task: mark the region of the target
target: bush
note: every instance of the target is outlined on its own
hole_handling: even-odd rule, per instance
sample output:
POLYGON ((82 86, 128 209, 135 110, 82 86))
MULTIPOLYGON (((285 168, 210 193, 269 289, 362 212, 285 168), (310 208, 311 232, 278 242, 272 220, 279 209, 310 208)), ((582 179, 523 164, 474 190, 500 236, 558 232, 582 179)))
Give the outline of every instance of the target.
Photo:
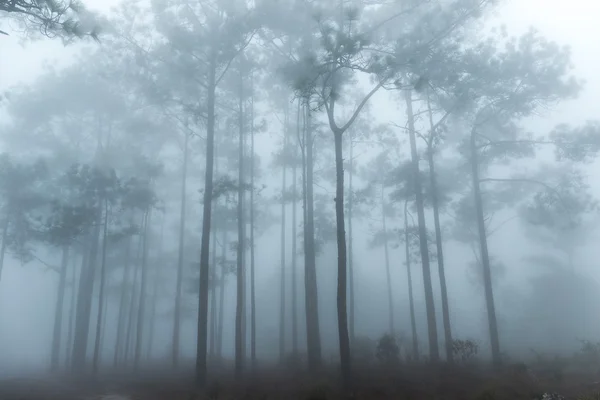
POLYGON ((463 363, 467 363, 473 360, 478 354, 479 346, 476 342, 470 339, 465 340, 457 339, 452 340, 452 351, 454 359, 463 363))
POLYGON ((372 364, 374 360, 375 354, 375 344, 371 338, 367 337, 356 337, 352 343, 352 356, 354 361, 356 365, 360 365, 364 366, 372 364))
POLYGON ((400 360, 400 349, 398 345, 395 337, 390 334, 385 334, 377 341, 376 355, 377 359, 383 364, 388 365, 394 365, 399 364, 400 360))

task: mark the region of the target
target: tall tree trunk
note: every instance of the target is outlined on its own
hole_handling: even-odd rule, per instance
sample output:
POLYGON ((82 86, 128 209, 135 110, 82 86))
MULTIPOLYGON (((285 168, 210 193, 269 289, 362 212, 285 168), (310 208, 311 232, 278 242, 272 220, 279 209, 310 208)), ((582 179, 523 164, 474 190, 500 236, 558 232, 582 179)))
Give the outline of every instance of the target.
MULTIPOLYGON (((291 294, 292 316, 292 346, 294 355, 298 355, 298 329, 297 306, 297 195, 297 162, 298 157, 297 146, 293 146, 292 184, 292 247, 291 280, 292 290, 291 294)), ((301 106, 299 102, 297 112, 297 136, 300 137, 300 115, 301 106)))
POLYGON ((153 284, 152 300, 150 313, 149 324, 149 336, 146 349, 147 359, 151 359, 154 341, 154 337, 156 325, 156 318, 158 298, 158 294, 160 279, 160 275, 157 270, 155 273, 153 284))
POLYGON ((186 129, 184 141, 181 181, 180 217, 179 233, 178 256, 175 299, 174 310, 174 319, 172 345, 172 362, 174 367, 178 366, 180 346, 181 309, 182 286, 183 278, 184 251, 186 212, 186 202, 187 192, 186 185, 187 181, 188 159, 189 133, 186 129))
MULTIPOLYGON (((73 262, 71 280, 71 294, 68 326, 67 343, 67 352, 65 362, 66 367, 70 367, 71 363, 73 346, 73 336, 74 330, 75 314, 77 294, 76 286, 77 276, 77 270, 76 261, 74 257, 73 262)), ((86 252, 82 251, 82 269, 86 263, 86 252)))
POLYGON ((335 153, 336 175, 336 194, 335 201, 337 236, 338 264, 337 272, 338 274, 337 289, 337 312, 341 370, 343 383, 345 388, 351 387, 351 365, 350 342, 348 329, 347 296, 347 259, 344 212, 344 173, 342 147, 342 131, 334 131, 335 153))
POLYGON ((430 357, 431 361, 436 362, 439 360, 439 352, 433 292, 431 277, 429 252, 427 240, 427 234, 424 210, 424 202, 420 178, 419 161, 416 144, 414 121, 414 117, 412 105, 412 95, 410 90, 405 90, 405 97, 407 108, 407 114, 409 129, 409 134, 413 174, 413 180, 418 216, 418 222, 420 249, 421 254, 426 307, 428 326, 429 348, 430 357))
POLYGON ((142 354, 142 348, 144 333, 144 327, 146 304, 146 299, 147 273, 147 263, 149 247, 148 244, 150 233, 150 229, 151 209, 145 210, 143 244, 141 270, 139 301, 139 306, 137 312, 137 322, 135 342, 134 365, 135 370, 139 370, 142 354))
POLYGON ((104 200, 104 218, 103 229, 101 262, 100 275, 100 282, 96 328, 96 332, 92 370, 95 376, 98 372, 99 367, 101 336, 104 308, 104 296, 106 276, 106 259, 108 223, 109 212, 108 209, 108 200, 104 200))
MULTIPOLYGON (((131 269, 131 254, 132 236, 130 235, 127 239, 122 278, 117 323, 116 342, 113 360, 113 367, 117 366, 123 350, 123 345, 126 317, 127 298, 129 291, 128 286, 130 281, 131 269)), ((132 225, 132 220, 129 224, 132 225)))
POLYGON ((305 298, 307 337, 307 348, 309 369, 314 372, 321 367, 321 349, 319 319, 318 300, 318 293, 316 271, 315 236, 314 223, 313 169, 313 134, 312 130, 310 106, 306 104, 305 136, 304 145, 306 153, 305 166, 306 170, 305 191, 305 211, 306 215, 305 228, 305 298))
POLYGON ((213 46, 210 50, 210 59, 208 71, 207 116, 207 145, 206 154, 205 185, 203 197, 203 215, 200 262, 199 303, 198 314, 197 350, 196 363, 196 382, 201 388, 206 384, 207 364, 208 297, 209 271, 210 267, 209 262, 210 239, 212 208, 214 163, 215 106, 217 51, 213 46))
POLYGON ((382 228, 384 236, 384 252, 385 262, 387 291, 388 293, 389 331, 391 335, 394 335, 395 330, 394 323, 394 314, 395 316, 394 308, 392 287, 390 266, 389 251, 388 237, 386 215, 385 190, 384 184, 381 188, 381 196, 382 228))
POLYGON ((285 283, 286 279, 286 262, 285 258, 286 254, 286 239, 285 235, 286 223, 286 177, 287 170, 286 166, 287 158, 287 143, 289 120, 289 112, 286 104, 284 123, 284 134, 282 150, 282 175, 281 198, 281 219, 280 242, 280 298, 279 303, 280 307, 279 314, 279 358, 280 362, 283 362, 285 355, 285 319, 286 315, 285 311, 286 299, 285 283))
POLYGON ((218 359, 221 360, 222 358, 223 342, 224 308, 224 299, 226 276, 227 254, 227 246, 228 244, 227 231, 224 227, 222 235, 222 249, 221 258, 222 262, 221 269, 221 273, 219 285, 220 292, 219 293, 219 309, 218 328, 218 332, 217 339, 218 337, 217 353, 218 359))
POLYGON ((61 340, 63 320, 64 300, 66 287, 67 273, 69 254, 69 246, 64 244, 62 251, 62 256, 61 265, 55 310, 52 346, 51 353, 51 368, 54 372, 58 369, 59 365, 61 340))
POLYGON ((353 146, 352 135, 350 135, 349 166, 348 207, 348 264, 347 268, 348 274, 349 306, 349 335, 351 343, 353 343, 355 338, 355 296, 353 254, 353 232, 352 228, 353 216, 353 146))
POLYGON ((419 348, 416 324, 412 278, 411 269, 410 244, 411 243, 410 236, 408 218, 408 200, 406 200, 404 206, 404 228, 405 254, 407 273, 409 300, 412 340, 414 361, 418 361, 419 357, 419 348))
POLYGON ((85 266, 81 269, 77 302, 74 340, 73 347, 73 357, 71 365, 72 371, 77 374, 83 374, 85 370, 86 357, 88 344, 93 292, 95 276, 95 268, 97 261, 101 223, 101 212, 99 208, 96 212, 94 227, 90 233, 88 239, 89 243, 85 251, 89 251, 89 257, 85 266))
POLYGON ((245 234, 244 211, 243 205, 244 201, 244 132, 243 95, 243 74, 240 70, 240 88, 238 109, 239 117, 239 148, 238 185, 237 224, 238 232, 237 257, 237 283, 235 333, 235 375, 237 379, 241 378, 243 372, 245 355, 244 352, 243 341, 244 329, 243 331, 244 295, 244 282, 243 260, 245 249, 245 234))
POLYGON ((252 369, 256 371, 256 365, 257 361, 256 354, 256 307, 255 284, 255 206, 254 202, 255 178, 254 128, 254 87, 253 74, 251 74, 251 103, 250 108, 250 139, 251 143, 250 148, 250 185, 251 189, 250 194, 250 273, 250 280, 251 324, 251 361, 252 369))
MULTIPOLYGON (((214 360, 216 347, 216 332, 217 306, 216 302, 217 278, 217 234, 219 227, 217 223, 215 223, 212 230, 212 247, 211 251, 212 259, 210 275, 210 284, 209 288, 210 292, 210 313, 209 358, 212 362, 214 360)), ((214 153, 215 157, 214 160, 215 168, 214 172, 218 177, 219 167, 218 145, 215 143, 214 153)))
MULTIPOLYGON (((138 278, 142 263, 142 256, 144 245, 144 235, 140 233, 139 237, 135 268, 134 271, 134 275, 131 287, 131 294, 129 298, 128 322, 123 359, 124 364, 128 364, 127 363, 134 338, 135 325, 134 322, 135 318, 135 314, 139 305, 137 304, 138 296, 138 278)), ((142 229, 143 227, 143 223, 144 217, 142 217, 142 229)))
POLYGON ((432 204, 434 219, 436 242, 436 248, 440 283, 443 318, 446 357, 448 362, 453 363, 452 339, 449 306, 445 273, 443 247, 443 243, 439 213, 439 197, 436 172, 435 169, 433 140, 435 127, 433 121, 433 115, 429 99, 427 97, 427 102, 429 119, 431 132, 430 133, 430 138, 427 144, 427 153, 430 176, 430 182, 432 194, 432 204))
POLYGON ((481 256, 481 262, 483 270, 483 274, 485 294, 488 318, 490 338, 493 362, 495 366, 499 366, 501 362, 498 328, 497 323, 495 308, 491 275, 491 271, 488 248, 481 192, 480 188, 479 165, 475 132, 472 132, 470 140, 471 150, 471 161, 473 190, 477 221, 481 256))

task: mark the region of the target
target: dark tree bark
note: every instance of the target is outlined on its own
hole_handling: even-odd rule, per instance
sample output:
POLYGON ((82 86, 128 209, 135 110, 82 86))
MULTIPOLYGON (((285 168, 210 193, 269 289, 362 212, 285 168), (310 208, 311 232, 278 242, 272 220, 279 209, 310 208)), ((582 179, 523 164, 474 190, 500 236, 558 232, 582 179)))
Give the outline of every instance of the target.
POLYGON ((66 287, 69 252, 69 246, 65 245, 62 250, 62 256, 58 287, 53 331, 53 336, 51 354, 51 368, 54 372, 59 368, 60 352, 62 331, 63 321, 64 301, 66 287))
POLYGON ((336 173, 336 195, 335 200, 337 235, 338 263, 337 303, 338 328, 342 377, 344 383, 344 387, 350 387, 352 383, 351 372, 351 364, 350 341, 348 329, 348 325, 347 304, 346 300, 347 296, 346 255, 347 255, 345 229, 344 212, 344 173, 342 147, 343 132, 339 130, 334 132, 336 173))
POLYGON ((186 209, 186 204, 187 190, 186 186, 187 182, 188 158, 189 136, 189 132, 186 131, 184 141, 182 170, 181 179, 180 221, 179 230, 178 259, 177 265, 176 288, 174 310, 172 357, 172 363, 175 368, 178 366, 179 359, 180 343, 181 312, 182 283, 183 279, 184 249, 185 237, 186 209))
POLYGON ((2 243, 0 249, 0 278, 1 280, 2 269, 3 271, 4 262, 7 246, 8 230, 10 222, 10 218, 7 214, 3 222, 2 235, 2 243))
MULTIPOLYGON (((137 301, 138 299, 138 278, 141 267, 142 256, 144 239, 141 233, 138 237, 138 246, 135 264, 133 280, 131 286, 130 295, 128 301, 128 320, 127 331, 125 341, 125 347, 123 355, 123 361, 126 365, 129 357, 131 346, 134 339, 135 327, 134 320, 135 322, 135 313, 138 307, 137 301)), ((142 217, 142 226, 143 222, 144 217, 142 217)))
POLYGON ((289 112, 286 104, 284 123, 284 134, 282 150, 283 157, 282 162, 281 211, 280 249, 280 296, 279 303, 280 307, 279 314, 279 361, 283 362, 285 355, 285 321, 286 293, 285 289, 286 275, 286 239, 285 235, 286 227, 286 187, 287 183, 286 179, 287 167, 287 142, 289 122, 289 112))
POLYGON ((484 285, 489 327, 493 363, 496 367, 501 365, 501 360, 499 338, 494 299, 487 239, 480 184, 478 153, 475 132, 471 132, 470 142, 472 178, 473 190, 479 237, 481 257, 481 261, 483 272, 484 285))
POLYGON ((430 267, 430 261, 424 210, 424 202, 420 178, 419 163, 419 157, 417 151, 415 133, 413 108, 412 107, 412 95, 410 90, 405 90, 405 97, 407 108, 407 113, 413 175, 413 181, 417 207, 418 219, 419 239, 422 264, 428 326, 429 348, 430 357, 431 361, 436 362, 439 360, 439 350, 437 332, 437 328, 430 267))
POLYGON ((347 262, 348 264, 348 277, 349 303, 349 332, 350 342, 353 343, 355 338, 355 293, 354 276, 353 253, 353 231, 352 227, 353 217, 353 147, 352 135, 349 139, 350 146, 349 153, 349 169, 348 173, 349 177, 348 194, 348 258, 347 262))
POLYGON ((210 267, 209 259, 212 207, 214 163, 215 106, 216 79, 217 57, 217 49, 213 46, 210 51, 208 71, 207 116, 207 126, 205 182, 203 201, 203 216, 201 246, 198 321, 197 351, 196 364, 196 382, 201 388, 206 384, 207 364, 208 302, 209 271, 210 267))
POLYGON ((404 206, 404 228, 405 254, 407 273, 409 300, 412 340, 414 361, 418 361, 420 357, 419 352, 419 348, 416 324, 412 278, 411 269, 410 246, 410 236, 408 218, 408 200, 406 200, 404 206))

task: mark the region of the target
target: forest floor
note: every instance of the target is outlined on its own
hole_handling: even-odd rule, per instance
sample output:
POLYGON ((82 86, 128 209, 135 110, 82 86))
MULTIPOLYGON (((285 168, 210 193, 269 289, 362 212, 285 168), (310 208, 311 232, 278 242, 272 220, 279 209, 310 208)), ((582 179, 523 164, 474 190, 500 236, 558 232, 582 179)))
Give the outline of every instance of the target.
POLYGON ((542 368, 533 373, 524 364, 504 367, 500 370, 493 371, 481 366, 462 367, 409 365, 386 369, 377 367, 355 371, 353 392, 349 395, 341 395, 337 369, 324 369, 317 377, 280 368, 265 368, 256 372, 242 383, 234 383, 231 373, 224 373, 212 378, 203 394, 194 389, 192 374, 179 374, 159 369, 139 374, 112 372, 104 374, 96 379, 76 379, 42 374, 36 376, 0 380, 0 400, 202 400, 206 399, 283 400, 332 400, 336 399, 377 400, 392 399, 423 400, 520 400, 549 399, 600 400, 600 376, 591 372, 572 374, 542 368))

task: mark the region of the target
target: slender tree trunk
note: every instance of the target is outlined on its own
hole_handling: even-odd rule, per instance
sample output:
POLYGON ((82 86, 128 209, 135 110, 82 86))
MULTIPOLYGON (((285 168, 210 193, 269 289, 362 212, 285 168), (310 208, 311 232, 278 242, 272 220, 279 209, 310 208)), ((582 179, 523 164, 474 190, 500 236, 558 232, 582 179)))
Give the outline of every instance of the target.
POLYGON ((215 222, 212 237, 212 258, 210 286, 210 326, 209 333, 210 331, 209 340, 209 360, 214 360, 216 347, 216 329, 217 311, 216 296, 217 284, 216 286, 217 278, 217 254, 216 243, 217 225, 215 222))
POLYGON ((315 236, 314 223, 313 169, 313 138, 310 108, 307 104, 306 111, 305 134, 305 139, 306 163, 305 161, 306 173, 305 192, 306 200, 305 245, 305 298, 307 334, 308 362, 310 371, 314 372, 320 368, 321 364, 321 349, 319 319, 318 300, 318 293, 316 271, 315 236))
POLYGON ((452 338, 448 298, 444 262, 443 243, 439 213, 439 197, 434 158, 434 150, 432 141, 435 134, 431 106, 428 97, 427 101, 431 135, 428 145, 427 154, 430 173, 430 182, 432 193, 432 204, 434 219, 436 242, 436 248, 440 283, 444 330, 446 357, 448 362, 453 363, 452 338))
POLYGON ((348 265, 347 269, 348 273, 349 307, 349 335, 351 343, 353 343, 355 338, 355 293, 354 276, 353 253, 353 232, 352 228, 353 216, 353 147, 352 136, 350 134, 349 167, 348 206, 348 265))
POLYGON ((203 216, 201 246, 198 321, 197 346, 196 369, 196 381, 198 386, 202 387, 206 384, 207 364, 208 298, 209 271, 210 267, 209 262, 210 239, 212 208, 214 163, 215 106, 217 50, 213 46, 210 50, 210 59, 208 73, 207 114, 207 145, 206 154, 205 185, 203 199, 203 216))
POLYGON ((473 190, 477 219, 481 257, 481 262, 483 269, 484 286, 487 310, 493 363, 498 367, 501 363, 499 336, 495 308, 491 275, 491 270, 488 249, 487 238, 480 185, 478 156, 476 142, 475 132, 472 132, 470 141, 471 147, 471 156, 472 178, 473 190))
POLYGON ((144 327, 146 304, 147 269, 147 263, 149 247, 148 243, 150 234, 150 228, 149 230, 151 215, 151 209, 145 210, 144 226, 143 245, 141 269, 139 304, 137 318, 137 322, 135 342, 134 365, 135 370, 139 370, 142 354, 142 348, 144 333, 144 327))
POLYGON ((287 159, 287 142, 289 119, 289 114, 287 106, 285 110, 284 127, 284 134, 282 152, 283 155, 282 160, 283 163, 282 168, 281 204, 281 220, 280 243, 280 299, 279 303, 280 307, 279 314, 279 358, 280 362, 283 362, 285 355, 285 319, 286 315, 285 311, 286 299, 285 283, 286 279, 286 262, 285 258, 286 254, 286 239, 285 235, 286 223, 286 177, 287 170, 286 165, 287 159))
MULTIPOLYGON (((138 298, 138 278, 141 266, 144 238, 142 233, 139 237, 134 275, 131 287, 131 294, 128 303, 129 303, 128 322, 125 344, 125 350, 123 356, 123 361, 126 365, 129 357, 131 346, 134 339, 135 323, 134 325, 135 316, 138 306, 137 302, 138 298)), ((144 216, 142 219, 142 229, 143 225, 144 216)))
POLYGON ((252 84, 251 88, 250 129, 250 139, 251 143, 250 152, 250 184, 251 188, 250 195, 250 269, 251 288, 250 290, 251 314, 251 361, 252 369, 256 370, 257 359, 256 356, 256 307, 255 284, 255 206, 254 202, 255 180, 254 126, 254 89, 253 74, 251 74, 251 80, 252 84))
POLYGON ((405 255, 407 272, 407 276, 409 299, 410 314, 413 351, 413 356, 416 362, 420 359, 419 348, 416 324, 412 278, 411 269, 410 244, 411 244, 408 220, 408 200, 406 200, 404 206, 404 227, 405 255))
POLYGON ((386 274, 387 291, 388 293, 389 331, 392 336, 395 332, 394 321, 394 314, 395 316, 394 308, 392 287, 390 266, 389 251, 388 237, 386 215, 385 190, 384 186, 382 184, 381 191, 381 196, 382 228, 384 236, 384 251, 386 274))
MULTIPOLYGON (((77 268, 75 259, 74 259, 72 268, 71 283, 71 295, 69 315, 68 329, 67 342, 67 352, 65 362, 66 367, 70 367, 71 363, 73 346, 73 336, 74 330, 75 314, 77 294, 76 286, 77 276, 77 268)), ((83 251, 82 258, 82 269, 86 263, 86 258, 85 251, 83 251)))
POLYGON ((160 279, 160 275, 157 270, 155 273, 153 284, 152 301, 150 313, 149 326, 149 338, 148 338, 146 354, 148 359, 152 359, 152 353, 154 342, 154 337, 156 325, 156 316, 157 310, 158 294, 160 279))
POLYGON ((96 210, 97 215, 94 222, 94 227, 89 234, 89 239, 90 243, 86 251, 90 252, 89 257, 85 266, 81 271, 80 275, 75 324, 76 324, 73 347, 72 371, 76 374, 83 374, 85 370, 86 357, 88 344, 93 292, 95 276, 95 268, 97 261, 101 223, 101 210, 96 210))
POLYGON ((58 369, 59 365, 61 340, 63 320, 64 300, 66 287, 67 273, 69 254, 69 246, 64 244, 62 251, 61 269, 60 271, 56 305, 55 308, 55 314, 51 355, 51 368, 54 372, 58 369))
MULTIPOLYGON (((291 269, 292 299, 292 346, 294 355, 298 355, 298 329, 297 306, 297 195, 297 160, 298 162, 297 146, 293 146, 293 154, 292 177, 292 259, 291 269)), ((299 102, 297 113, 297 136, 300 137, 300 104, 299 102)))
POLYGON ((245 285, 243 266, 243 260, 245 248, 245 235, 244 210, 243 206, 244 200, 244 133, 243 96, 243 74, 240 70, 239 105, 239 152, 238 156, 239 160, 238 173, 238 194, 237 217, 238 227, 237 264, 237 293, 235 329, 235 375, 237 379, 241 379, 244 368, 244 361, 245 357, 243 343, 243 338, 244 332, 243 328, 244 298, 244 283, 245 285))
POLYGON ((108 223, 109 212, 108 209, 108 201, 104 199, 104 218, 103 229, 101 262, 100 275, 100 284, 98 304, 98 309, 96 327, 96 333, 92 368, 94 376, 98 373, 99 365, 102 324, 104 309, 104 296, 106 276, 106 259, 108 223))
MULTIPOLYGON (((123 345, 126 317, 127 298, 129 291, 128 286, 130 281, 131 269, 131 253, 132 235, 127 238, 126 250, 123 268, 123 272, 119 305, 119 309, 117 322, 116 343, 113 361, 113 367, 117 366, 123 350, 123 345)), ((129 225, 133 225, 131 221, 129 225)))
POLYGON ((343 165, 342 142, 343 136, 341 131, 334 132, 335 150, 336 176, 336 195, 335 202, 337 234, 338 266, 337 270, 338 274, 337 291, 337 313, 340 354, 342 378, 345 389, 351 386, 351 365, 350 342, 348 329, 347 296, 347 259, 346 239, 344 213, 344 170, 343 165))
POLYGON ((217 353, 218 359, 221 360, 222 358, 223 340, 224 310, 224 298, 226 278, 227 252, 226 250, 228 244, 227 231, 224 227, 222 235, 222 240, 223 244, 221 258, 222 262, 221 269, 221 275, 219 285, 220 289, 219 296, 219 309, 218 328, 218 332, 217 339, 218 337, 217 353))
POLYGON ((427 234, 424 210, 424 202, 420 179, 419 162, 419 157, 417 152, 414 122, 414 116, 412 106, 412 95, 410 90, 405 90, 405 98, 407 106, 407 114, 409 129, 409 136, 410 140, 414 187, 418 216, 419 239, 422 262, 427 318, 428 323, 429 351, 431 361, 436 362, 439 360, 439 352, 433 292, 431 277, 429 251, 427 240, 427 234))
POLYGON ((8 231, 9 225, 9 221, 10 219, 8 215, 7 215, 4 220, 3 224, 2 233, 2 243, 0 249, 0 278, 1 280, 2 269, 3 271, 4 262, 7 246, 8 231))
POLYGON ((186 202, 187 192, 186 185, 187 181, 188 159, 189 132, 186 131, 184 140, 181 189, 180 212, 179 240, 178 249, 178 256, 175 299, 174 312, 173 338, 172 351, 172 362, 174 367, 178 366, 180 346, 181 310, 182 287, 183 277, 184 251, 186 212, 186 202))

